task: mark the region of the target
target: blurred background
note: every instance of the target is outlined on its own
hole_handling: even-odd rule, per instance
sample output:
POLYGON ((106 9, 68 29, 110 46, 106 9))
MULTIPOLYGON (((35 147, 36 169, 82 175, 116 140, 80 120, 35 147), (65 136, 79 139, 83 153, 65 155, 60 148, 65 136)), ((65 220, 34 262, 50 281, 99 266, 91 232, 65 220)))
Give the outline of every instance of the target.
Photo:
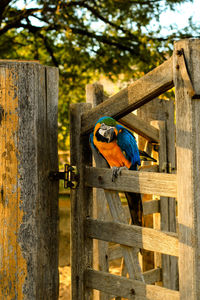
MULTIPOLYGON (((187 0, 87 0, 32 0, 0 0, 0 59, 38 60, 42 64, 58 67, 60 72, 58 125, 59 165, 61 171, 65 162, 69 164, 69 104, 85 101, 85 85, 97 81, 103 84, 105 92, 108 96, 115 93, 163 62, 172 54, 174 41, 179 39, 192 37, 199 38, 200 34, 199 4, 198 0, 193 1, 187 0)), ((70 208, 69 191, 64 190, 61 182, 59 198, 60 218, 60 253, 59 260, 61 279, 61 285, 60 299, 67 299, 70 280, 70 208)), ((163 96, 173 98, 173 89, 163 96)))

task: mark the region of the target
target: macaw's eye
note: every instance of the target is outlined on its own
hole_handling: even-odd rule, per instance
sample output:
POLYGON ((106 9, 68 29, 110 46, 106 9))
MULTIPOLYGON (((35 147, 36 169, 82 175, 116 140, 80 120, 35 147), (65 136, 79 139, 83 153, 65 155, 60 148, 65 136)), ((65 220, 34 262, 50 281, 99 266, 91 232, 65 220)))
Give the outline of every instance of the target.
POLYGON ((102 123, 100 127, 100 129, 105 130, 106 130, 110 127, 108 126, 104 123, 102 123))

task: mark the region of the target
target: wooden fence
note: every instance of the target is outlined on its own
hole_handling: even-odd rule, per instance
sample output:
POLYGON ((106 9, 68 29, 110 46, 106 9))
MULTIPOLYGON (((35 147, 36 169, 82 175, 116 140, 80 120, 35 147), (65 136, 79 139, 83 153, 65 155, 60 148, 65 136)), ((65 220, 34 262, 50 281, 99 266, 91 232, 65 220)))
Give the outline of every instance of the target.
POLYGON ((91 85, 87 87, 87 103, 75 104, 71 106, 70 122, 71 126, 71 164, 76 165, 80 175, 79 187, 71 192, 72 226, 71 246, 72 280, 72 300, 100 298, 101 300, 121 297, 129 299, 168 299, 195 300, 200 299, 200 262, 199 258, 200 250, 200 186, 199 182, 200 174, 200 87, 199 83, 200 55, 200 39, 186 39, 175 43, 173 56, 161 65, 115 95, 103 101, 103 89, 98 85, 91 85), (147 140, 145 144, 146 150, 151 153, 159 145, 159 166, 144 166, 142 172, 134 171, 123 171, 121 176, 113 183, 111 179, 111 170, 107 168, 107 164, 94 153, 95 165, 92 166, 92 155, 89 149, 88 134, 93 128, 97 120, 104 115, 111 116, 132 129, 147 140), (118 192, 131 191, 143 194, 145 214, 153 214, 152 221, 152 228, 129 225, 127 219, 127 210, 122 204, 118 192), (175 89, 176 124, 174 125, 173 105, 169 102, 161 105, 167 106, 156 118, 152 117, 153 110, 144 108, 143 113, 140 107, 152 100, 160 107, 160 101, 154 99, 174 86, 175 89), (143 271, 145 262, 141 258, 139 265, 138 254, 139 248, 154 252, 154 268, 148 271, 143 271), (109 260, 123 256, 122 277, 109 273, 109 260), (146 194, 160 196, 160 198, 153 197, 145 200, 146 194), (138 116, 129 113, 138 108, 138 116), (110 211, 111 217, 107 218, 107 204, 110 211), (176 140, 174 136, 174 127, 175 126, 176 140), (97 289, 101 294, 94 293, 97 289), (179 262, 177 267, 177 257, 179 262))

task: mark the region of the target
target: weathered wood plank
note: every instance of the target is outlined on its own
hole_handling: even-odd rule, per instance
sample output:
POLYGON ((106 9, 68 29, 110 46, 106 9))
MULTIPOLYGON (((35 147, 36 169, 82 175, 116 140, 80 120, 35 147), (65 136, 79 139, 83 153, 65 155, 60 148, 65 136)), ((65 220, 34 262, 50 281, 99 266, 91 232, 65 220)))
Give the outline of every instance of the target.
POLYGON ((93 211, 92 202, 92 189, 85 187, 84 181, 85 177, 83 167, 85 163, 91 165, 92 163, 92 158, 88 150, 89 146, 89 140, 87 136, 81 137, 80 133, 81 129, 81 115, 83 111, 91 108, 91 104, 81 103, 79 104, 72 104, 70 107, 70 136, 71 140, 70 144, 71 150, 70 152, 71 156, 70 158, 71 164, 76 165, 80 176, 80 181, 78 186, 79 187, 71 191, 71 275, 71 300, 80 300, 89 299, 92 295, 92 291, 86 288, 83 276, 84 271, 88 266, 92 268, 93 262, 93 241, 89 239, 85 236, 84 228, 83 224, 86 216, 92 216, 93 211))
MULTIPOLYGON (((109 266, 107 256, 108 258, 108 243, 103 241, 97 240, 93 240, 93 261, 94 269, 100 270, 105 272, 109 272, 109 266)), ((94 189, 93 194, 93 217, 102 220, 106 220, 108 215, 107 200, 106 202, 105 194, 103 189, 94 189)), ((103 102, 104 98, 103 86, 97 83, 93 83, 95 84, 90 84, 86 85, 86 102, 91 103, 93 107, 103 102)), ((96 153, 96 151, 92 151, 94 159, 92 164, 97 167, 104 167, 104 168, 108 167, 107 163, 101 156, 96 153)), ((95 291, 93 296, 94 300, 109 300, 109 295, 102 292, 95 291)))
POLYGON ((147 201, 143 203, 143 214, 146 215, 152 214, 160 212, 160 200, 149 200, 151 201, 147 201))
POLYGON ((107 273, 87 269, 85 275, 86 285, 91 288, 101 290, 113 295, 124 297, 131 300, 161 300, 159 299, 168 300, 180 300, 179 292, 160 287, 159 286, 149 285, 142 282, 127 278, 114 275, 107 273))
MULTIPOLYGON (((18 175, 19 160, 17 157, 18 149, 18 145, 16 145, 14 137, 18 136, 19 126, 19 117, 17 112, 19 105, 17 94, 18 92, 18 83, 16 79, 17 67, 13 66, 9 68, 5 66, 0 66, 0 95, 1 111, 0 134, 0 169, 1 173, 0 180, 1 191, 0 214, 0 221, 1 235, 0 233, 1 273, 0 298, 3 299, 8 298, 13 299, 17 297, 24 298, 23 287, 24 283, 29 280, 30 272, 27 271, 27 262, 23 255, 24 254, 20 246, 18 239, 20 228, 23 222, 24 213, 23 206, 20 210, 18 203, 20 202, 21 194, 20 188, 18 186, 18 175), (20 269, 21 277, 18 273, 20 269), (9 118, 5 118, 5 116, 9 116, 9 118), (16 284, 16 278, 18 281, 16 284)), ((35 167, 36 163, 33 167, 33 173, 36 172, 35 167)), ((35 281, 32 287, 35 293, 35 281)))
MULTIPOLYGON (((152 121, 151 123, 159 129, 159 122, 165 121, 165 126, 162 126, 161 127, 161 138, 165 140, 160 142, 160 151, 159 157, 160 171, 164 170, 165 172, 170 173, 175 173, 175 169, 176 165, 175 160, 175 137, 174 114, 174 100, 161 100, 155 99, 136 110, 139 117, 145 119, 143 120, 152 121), (162 128, 164 127, 164 131, 162 128)), ((161 199, 162 203, 162 215, 161 219, 162 225, 162 229, 168 231, 176 232, 175 220, 176 212, 176 199, 172 198, 167 198, 165 197, 161 199)), ((177 289, 178 285, 177 284, 177 257, 169 257, 168 262, 168 272, 166 272, 166 268, 163 268, 163 272, 164 286, 170 288, 177 289)), ((154 229, 160 229, 160 214, 153 215, 154 221, 154 225, 158 227, 154 229)), ((154 253, 155 264, 156 266, 161 265, 161 255, 158 253, 154 253)), ((165 261, 165 254, 164 259, 165 261)))
MULTIPOLYGON (((162 173, 167 173, 168 169, 167 145, 166 126, 166 121, 157 121, 157 123, 159 130, 160 143, 159 152, 159 171, 162 173)), ((160 197, 160 229, 164 231, 169 231, 169 198, 165 197, 160 197)), ((163 273, 162 276, 163 286, 165 287, 170 288, 171 277, 170 270, 170 256, 166 255, 162 255, 161 258, 161 265, 163 273)), ((158 257, 157 260, 159 261, 158 257)), ((155 264, 158 265, 158 263, 155 264)))
POLYGON ((85 170, 85 182, 87 186, 107 189, 108 190, 124 191, 140 193, 176 197, 177 184, 176 183, 176 174, 163 174, 151 172, 125 171, 127 170, 122 171, 120 176, 113 183, 111 179, 112 177, 112 169, 106 169, 86 167, 85 170))
POLYGON ((173 87, 172 61, 172 57, 165 62, 161 65, 124 89, 115 95, 111 97, 97 107, 92 109, 89 113, 84 113, 82 116, 82 134, 88 133, 93 128, 99 117, 106 115, 113 117, 118 120, 130 112, 134 110, 158 96, 169 89, 173 87))
POLYGON ((200 299, 200 286, 199 282, 200 266, 200 262, 199 258, 200 252, 200 187, 199 181, 200 175, 200 129, 200 102, 198 96, 193 98, 188 94, 187 84, 182 77, 181 70, 176 66, 179 66, 179 56, 177 51, 183 49, 188 70, 196 95, 200 94, 200 87, 199 83, 200 79, 200 39, 187 39, 175 43, 174 50, 174 75, 176 102, 176 134, 177 156, 178 211, 179 253, 179 273, 180 295, 183 300, 189 299, 193 300, 200 299))
POLYGON ((178 243, 177 234, 174 233, 164 232, 148 228, 138 226, 112 222, 105 222, 88 218, 85 222, 85 231, 88 237, 93 238, 99 239, 133 247, 137 247, 143 249, 160 252, 168 255, 178 256, 178 243))
POLYGON ((143 274, 145 281, 146 284, 152 284, 156 282, 160 282, 162 279, 162 269, 160 268, 154 268, 156 269, 152 269, 144 272, 143 274))
MULTIPOLYGON (((168 172, 174 174, 172 173, 176 173, 176 165, 175 134, 175 104, 173 100, 170 100, 167 106, 166 107, 166 111, 167 117, 166 122, 167 146, 168 168, 168 172)), ((176 290, 180 289, 179 288, 179 284, 178 263, 178 259, 175 257, 170 257, 170 285, 167 287, 176 290)), ((169 198, 169 226, 168 231, 173 232, 177 232, 176 219, 177 210, 176 203, 176 199, 174 198, 169 198)))
MULTIPOLYGON (((125 263, 130 278, 138 279, 139 280, 144 281, 142 274, 140 264, 139 266, 138 253, 139 249, 137 248, 133 248, 122 245, 121 244, 121 248, 125 263)), ((111 191, 106 191, 105 189, 105 194, 110 210, 112 216, 114 221, 123 223, 127 224, 128 223, 122 206, 120 197, 119 197, 118 193, 111 191)))
POLYGON ((145 172, 143 171, 148 172, 158 172, 159 168, 159 166, 157 165, 144 165, 140 167, 139 170, 141 172, 145 172))
POLYGON ((0 183, 1 189, 0 218, 1 232, 0 236, 1 276, 0 299, 57 299, 58 295, 58 195, 58 182, 50 182, 48 176, 50 171, 57 170, 57 111, 58 89, 58 70, 54 68, 49 68, 33 63, 6 62, 0 61, 0 104, 2 108, 0 127, 0 183), (45 76, 46 71, 51 73, 51 80, 45 76))
MULTIPOLYGON (((42 199, 37 205, 37 214, 38 230, 40 238, 38 241, 37 250, 37 259, 38 263, 37 272, 37 278, 38 284, 41 288, 36 288, 36 299, 41 299, 45 297, 52 299, 56 299, 59 293, 58 254, 58 239, 59 235, 58 230, 58 221, 59 217, 58 212, 58 193, 59 185, 58 181, 49 180, 48 172, 53 171, 58 171, 58 165, 57 125, 58 121, 58 84, 59 80, 58 75, 58 68, 48 67, 44 69, 42 65, 36 64, 39 72, 37 83, 34 88, 38 90, 38 96, 37 103, 38 107, 37 130, 37 151, 38 179, 38 197, 42 199), (52 268, 52 261, 54 262, 54 266, 52 268), (53 238, 54 243, 51 242, 53 238)), ((22 115, 24 111, 22 107, 22 115)), ((26 144, 26 138, 24 142, 26 144)))
MULTIPOLYGON (((162 270, 161 268, 157 268, 155 269, 154 269, 144 272, 143 275, 145 283, 151 284, 157 282, 161 281, 162 279, 162 270)), ((116 244, 113 245, 111 245, 108 249, 108 260, 110 261, 115 260, 123 257, 122 252, 120 245, 116 244)))
POLYGON ((155 142, 159 142, 159 130, 152 126, 148 123, 143 120, 136 115, 132 113, 130 113, 119 120, 119 122, 126 126, 133 131, 147 139, 147 140, 155 142))
MULTIPOLYGON (((137 112, 137 116, 152 126, 151 123, 152 117, 152 113, 155 112, 160 109, 160 100, 156 99, 154 99, 138 109, 137 112)), ((143 271, 153 268, 155 264, 154 265, 155 258, 157 254, 149 251, 143 250, 142 253, 141 262, 142 260, 143 271)), ((153 146, 152 144, 141 136, 139 136, 138 139, 138 147, 142 150, 146 151, 149 155, 157 159, 157 164, 158 162, 158 156, 156 152, 154 151, 153 146)), ((158 165, 152 165, 152 163, 147 161, 147 162, 143 161, 145 162, 142 162, 142 167, 138 170, 143 171, 149 171, 156 167, 157 169, 153 172, 158 172, 158 165), (144 169, 147 168, 147 170, 144 169)), ((157 214, 154 213, 153 215, 144 215, 144 221, 145 227, 153 228, 153 220, 157 214)), ((147 201, 153 200, 154 195, 142 194, 143 205, 147 201)), ((158 130, 158 129, 159 128, 152 127, 158 130)))
POLYGON ((120 245, 115 244, 110 246, 109 245, 108 252, 108 260, 110 261, 118 259, 122 257, 122 253, 120 245))

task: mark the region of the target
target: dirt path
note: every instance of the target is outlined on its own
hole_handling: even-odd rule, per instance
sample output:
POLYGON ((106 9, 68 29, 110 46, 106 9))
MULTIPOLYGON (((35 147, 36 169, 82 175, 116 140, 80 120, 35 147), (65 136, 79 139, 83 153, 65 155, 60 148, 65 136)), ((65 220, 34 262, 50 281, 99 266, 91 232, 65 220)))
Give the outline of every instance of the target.
POLYGON ((59 267, 60 284, 59 289, 59 300, 69 300, 70 298, 70 294, 71 276, 71 268, 68 266, 64 266, 66 267, 59 267))

